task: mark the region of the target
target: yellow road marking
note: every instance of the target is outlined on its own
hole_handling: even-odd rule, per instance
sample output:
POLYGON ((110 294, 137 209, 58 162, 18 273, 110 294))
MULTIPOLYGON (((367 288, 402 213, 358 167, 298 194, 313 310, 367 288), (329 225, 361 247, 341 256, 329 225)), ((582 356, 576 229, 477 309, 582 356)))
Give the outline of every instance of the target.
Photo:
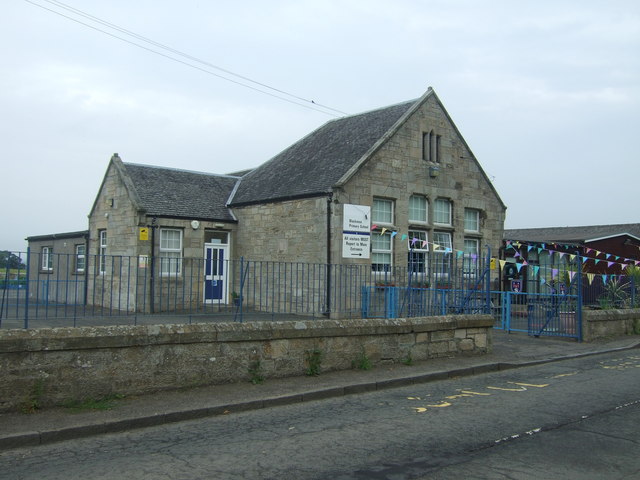
POLYGON ((519 389, 513 388, 505 388, 499 387, 487 386, 486 388, 488 389, 504 391, 520 392, 528 390, 525 388, 527 387, 523 387, 519 389))
POLYGON ((443 402, 440 404, 436 404, 430 405, 432 404, 427 405, 427 407, 440 408, 448 407, 452 405, 451 403, 447 402, 443 402))
POLYGON ((531 384, 516 382, 507 382, 509 383, 521 386, 529 387, 542 388, 546 387, 550 384, 531 384))
POLYGON ((481 396, 489 396, 492 394, 488 393, 483 393, 471 391, 465 390, 461 390, 461 393, 466 394, 476 395, 481 396))
POLYGON ((459 394, 448 396, 447 396, 444 398, 451 399, 456 399, 466 397, 470 397, 474 396, 470 394, 466 394, 462 393, 464 394, 459 394))

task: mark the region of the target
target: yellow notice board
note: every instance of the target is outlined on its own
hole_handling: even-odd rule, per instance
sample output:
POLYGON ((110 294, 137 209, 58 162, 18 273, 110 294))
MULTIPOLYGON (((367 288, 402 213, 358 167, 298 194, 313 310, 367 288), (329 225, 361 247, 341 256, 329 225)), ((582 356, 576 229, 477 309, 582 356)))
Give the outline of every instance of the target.
POLYGON ((490 263, 490 268, 491 270, 495 270, 496 268, 496 260, 495 258, 491 258, 490 263))
POLYGON ((148 240, 148 228, 144 227, 141 227, 139 231, 139 239, 144 241, 148 240))

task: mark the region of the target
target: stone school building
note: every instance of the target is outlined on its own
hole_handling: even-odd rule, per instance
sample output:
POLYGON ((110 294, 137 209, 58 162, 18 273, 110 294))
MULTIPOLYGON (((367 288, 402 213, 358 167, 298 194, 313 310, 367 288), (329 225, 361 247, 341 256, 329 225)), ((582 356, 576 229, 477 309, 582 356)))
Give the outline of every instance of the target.
MULTIPOLYGON (((129 311, 163 311, 162 301, 179 285, 183 304, 204 303, 232 304, 241 276, 224 262, 238 260, 355 266, 383 279, 395 268, 415 264, 423 272, 437 266, 426 261, 429 252, 444 255, 461 250, 468 256, 480 255, 487 244, 496 252, 501 246, 506 207, 433 89, 429 88, 421 98, 328 122, 253 170, 225 175, 189 171, 124 162, 117 154, 113 154, 89 215, 87 231, 70 234, 44 235, 27 238, 32 256, 30 273, 39 277, 55 279, 63 265, 51 261, 58 252, 66 254, 66 274, 85 277, 84 292, 86 304, 112 305, 116 297, 119 309, 129 311)), ((62 302, 62 296, 48 287, 48 296, 62 302)))

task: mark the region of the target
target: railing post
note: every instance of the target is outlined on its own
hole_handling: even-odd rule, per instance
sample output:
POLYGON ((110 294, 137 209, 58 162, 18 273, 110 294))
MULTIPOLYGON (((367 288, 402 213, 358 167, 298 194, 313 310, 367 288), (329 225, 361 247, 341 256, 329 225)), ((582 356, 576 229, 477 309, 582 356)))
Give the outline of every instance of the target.
POLYGON ((577 283, 577 298, 576 313, 577 333, 578 341, 581 342, 583 341, 582 326, 582 313, 583 301, 582 278, 582 262, 578 251, 576 258, 578 263, 577 276, 578 274, 577 283))
MULTIPOLYGON (((28 311, 29 313, 29 293, 31 281, 30 274, 31 251, 29 246, 27 249, 26 270, 26 276, 27 280, 26 284, 25 301, 24 326, 25 330, 28 328, 29 320, 28 311)), ((36 264, 36 271, 38 267, 36 264)), ((40 260, 38 257, 38 263, 40 260)))
POLYGON ((486 292, 485 313, 491 313, 491 271, 491 247, 487 244, 486 271, 486 292))

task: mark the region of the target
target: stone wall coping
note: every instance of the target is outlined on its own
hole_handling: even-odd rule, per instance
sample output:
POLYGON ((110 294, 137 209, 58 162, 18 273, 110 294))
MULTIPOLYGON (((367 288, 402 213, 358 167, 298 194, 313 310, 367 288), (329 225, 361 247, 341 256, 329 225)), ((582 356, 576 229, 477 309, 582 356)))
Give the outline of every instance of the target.
POLYGON ((583 321, 604 321, 627 320, 631 320, 640 318, 640 309, 605 309, 601 310, 583 310, 583 321))
POLYGON ((102 348, 119 348, 154 345, 246 341, 305 338, 394 334, 399 334, 468 328, 492 327, 495 321, 491 315, 451 315, 451 316, 386 319, 343 319, 339 320, 323 319, 292 321, 228 323, 211 323, 129 326, 72 327, 0 330, 0 353, 38 351, 75 350, 102 348))

